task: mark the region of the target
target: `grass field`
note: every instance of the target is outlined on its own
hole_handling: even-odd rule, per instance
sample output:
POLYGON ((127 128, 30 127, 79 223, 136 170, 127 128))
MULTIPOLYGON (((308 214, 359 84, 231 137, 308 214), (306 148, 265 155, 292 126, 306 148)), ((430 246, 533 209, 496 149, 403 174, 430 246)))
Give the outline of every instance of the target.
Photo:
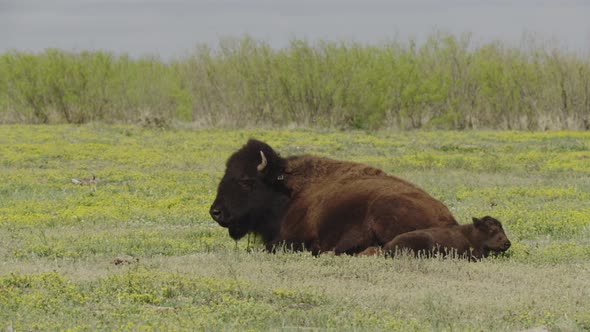
POLYGON ((486 330, 512 331, 544 325, 553 330, 577 331, 590 328, 590 132, 435 132, 377 133, 299 130, 155 130, 129 126, 90 125, 80 126, 0 125, 0 330, 221 330, 486 330), (462 224, 476 216, 493 215, 502 221, 514 246, 503 256, 473 263, 452 259, 418 259, 402 256, 391 259, 326 255, 315 258, 308 253, 265 254, 253 238, 236 243, 207 215, 228 155, 251 137, 265 140, 284 155, 308 153, 367 163, 416 183, 448 205, 462 224), (95 174, 99 181, 96 187, 73 185, 71 179, 95 174))

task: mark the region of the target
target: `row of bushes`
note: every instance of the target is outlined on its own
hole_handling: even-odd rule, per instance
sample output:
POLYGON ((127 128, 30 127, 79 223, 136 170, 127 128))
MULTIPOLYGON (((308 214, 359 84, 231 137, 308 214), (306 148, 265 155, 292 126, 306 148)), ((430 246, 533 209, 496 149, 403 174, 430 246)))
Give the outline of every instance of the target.
POLYGON ((143 122, 162 126, 173 121, 194 122, 203 125, 311 125, 350 128, 442 128, 455 129, 478 128, 517 129, 590 129, 590 61, 589 57, 536 45, 534 41, 520 47, 509 47, 499 42, 474 46, 469 37, 435 34, 422 44, 393 42, 376 45, 341 42, 311 42, 293 39, 287 48, 273 49, 268 43, 247 37, 223 40, 213 48, 201 45, 190 55, 171 61, 163 61, 156 57, 133 58, 100 51, 76 53, 53 49, 38 54, 11 52, 0 55, 0 121, 31 123, 82 123, 90 121, 123 122, 143 122))

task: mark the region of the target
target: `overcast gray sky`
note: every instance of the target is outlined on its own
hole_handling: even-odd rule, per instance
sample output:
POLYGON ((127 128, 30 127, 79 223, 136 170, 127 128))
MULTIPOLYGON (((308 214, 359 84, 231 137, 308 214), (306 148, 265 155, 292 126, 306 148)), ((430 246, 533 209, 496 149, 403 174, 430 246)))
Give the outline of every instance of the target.
POLYGON ((199 43, 214 44, 221 37, 234 37, 246 34, 265 40, 277 47, 285 46, 291 38, 339 40, 352 40, 369 43, 397 39, 406 40, 411 36, 420 42, 435 29, 456 34, 471 32, 476 43, 497 39, 518 44, 525 33, 537 35, 540 39, 552 41, 556 46, 590 54, 590 0, 560 0, 552 1, 510 0, 504 1, 414 0, 389 1, 383 0, 198 0, 193 1, 183 0, 0 0, 0 53, 10 49, 37 51, 50 47, 72 50, 99 49, 134 55, 158 54, 165 58, 177 57, 189 52, 199 43))

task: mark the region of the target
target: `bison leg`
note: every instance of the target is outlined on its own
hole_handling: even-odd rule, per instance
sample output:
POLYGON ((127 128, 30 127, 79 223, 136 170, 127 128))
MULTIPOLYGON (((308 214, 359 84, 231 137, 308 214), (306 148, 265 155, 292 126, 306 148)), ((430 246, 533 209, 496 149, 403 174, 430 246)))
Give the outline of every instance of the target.
POLYGON ((381 247, 376 246, 373 246, 369 247, 363 251, 357 254, 357 256, 378 256, 383 255, 383 251, 381 247))
POLYGON ((343 253, 351 255, 356 254, 364 250, 368 247, 375 244, 375 240, 373 235, 371 232, 358 230, 359 229, 351 229, 351 230, 343 234, 342 235, 334 248, 335 255, 338 255, 343 253))
POLYGON ((383 251, 386 253, 391 255, 400 250, 409 250, 416 255, 422 252, 427 254, 432 252, 435 246, 435 244, 432 238, 429 234, 425 233, 406 233, 398 236, 383 246, 383 251))

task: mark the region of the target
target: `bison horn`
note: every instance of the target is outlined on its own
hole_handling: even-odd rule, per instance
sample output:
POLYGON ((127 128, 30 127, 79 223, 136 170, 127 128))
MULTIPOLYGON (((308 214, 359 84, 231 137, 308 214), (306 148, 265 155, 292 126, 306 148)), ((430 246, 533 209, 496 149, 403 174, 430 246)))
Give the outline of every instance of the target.
POLYGON ((261 159, 262 159, 261 163, 257 166, 257 170, 260 172, 264 170, 264 169, 267 165, 267 160, 263 152, 261 151, 260 150, 261 159))

